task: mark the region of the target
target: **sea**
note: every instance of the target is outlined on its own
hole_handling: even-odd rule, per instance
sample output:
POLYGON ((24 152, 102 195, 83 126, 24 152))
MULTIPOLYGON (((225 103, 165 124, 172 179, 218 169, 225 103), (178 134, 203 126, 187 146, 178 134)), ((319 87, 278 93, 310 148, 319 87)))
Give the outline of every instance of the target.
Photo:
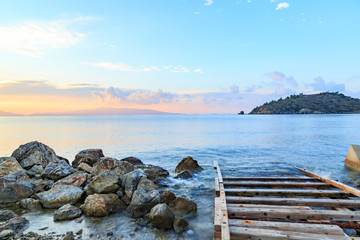
POLYGON ((214 180, 216 172, 213 167, 213 160, 217 161, 224 172, 231 175, 244 175, 282 174, 284 170, 295 174, 294 165, 305 168, 322 176, 335 179, 353 186, 360 185, 360 173, 344 167, 344 160, 351 145, 356 144, 360 145, 360 114, 308 115, 238 115, 234 114, 192 115, 173 114, 172 115, 91 116, 4 117, 0 117, 0 156, 10 156, 19 145, 36 140, 48 145, 55 150, 56 154, 72 161, 79 151, 90 148, 101 148, 106 156, 120 159, 131 156, 137 157, 147 164, 160 165, 171 173, 169 186, 177 196, 184 196, 195 201, 199 207, 196 216, 187 216, 190 226, 189 231, 177 236, 172 230, 162 231, 152 228, 138 226, 133 219, 127 217, 122 213, 117 213, 105 218, 87 218, 81 223, 67 222, 53 223, 52 218, 53 211, 29 212, 22 214, 31 221, 28 231, 35 231, 43 234, 51 232, 64 233, 70 229, 75 231, 82 229, 84 239, 99 239, 111 230, 113 239, 212 239, 213 233, 214 195, 214 180), (188 180, 176 180, 174 170, 179 160, 190 155, 205 169, 188 180))

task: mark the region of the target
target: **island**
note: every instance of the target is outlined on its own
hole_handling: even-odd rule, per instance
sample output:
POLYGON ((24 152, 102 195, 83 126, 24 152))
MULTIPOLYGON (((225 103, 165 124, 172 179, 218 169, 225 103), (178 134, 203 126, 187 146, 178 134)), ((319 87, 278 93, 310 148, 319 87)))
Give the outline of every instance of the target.
POLYGON ((360 99, 350 97, 338 92, 322 92, 322 93, 306 95, 301 93, 302 94, 288 96, 285 99, 281 98, 276 101, 275 100, 266 103, 260 106, 254 108, 249 114, 339 114, 360 113, 360 99))

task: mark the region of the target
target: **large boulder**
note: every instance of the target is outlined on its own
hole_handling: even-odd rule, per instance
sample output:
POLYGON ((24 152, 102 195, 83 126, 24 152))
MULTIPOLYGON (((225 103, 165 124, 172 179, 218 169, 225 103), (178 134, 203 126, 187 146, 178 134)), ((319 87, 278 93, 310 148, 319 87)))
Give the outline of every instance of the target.
POLYGON ((160 203, 165 203, 169 205, 174 199, 175 201, 176 196, 175 195, 171 190, 167 189, 166 190, 160 191, 160 203))
POLYGON ((188 223, 185 219, 179 217, 175 218, 175 219, 173 223, 173 227, 176 233, 180 234, 180 233, 184 232, 187 228, 189 224, 188 223))
POLYGON ((146 174, 149 179, 155 179, 160 177, 164 177, 165 178, 169 176, 169 172, 163 168, 158 166, 152 165, 148 164, 150 165, 136 165, 135 167, 136 169, 140 169, 146 174))
POLYGON ((173 201, 169 203, 169 205, 176 215, 177 214, 181 215, 184 214, 195 214, 197 211, 197 205, 194 201, 181 197, 176 197, 173 201))
POLYGON ((192 177, 191 173, 190 173, 186 170, 184 170, 182 171, 175 176, 175 178, 186 179, 188 179, 192 177))
POLYGON ((100 149, 87 149, 79 152, 75 157, 74 161, 72 162, 72 166, 77 167, 82 162, 86 163, 91 166, 92 166, 102 157, 104 157, 103 151, 100 149))
POLYGON ((83 162, 78 166, 78 170, 88 172, 86 173, 91 173, 92 169, 93 168, 86 163, 83 162))
POLYGON ((42 208, 40 201, 37 199, 29 198, 24 199, 20 200, 19 205, 22 209, 33 210, 41 210, 42 208))
POLYGON ((99 217, 103 217, 108 215, 113 212, 115 212, 120 209, 125 207, 124 205, 116 194, 110 193, 108 194, 95 194, 88 196, 85 200, 84 204, 80 206, 81 210, 87 215, 90 216, 99 217))
POLYGON ((53 149, 46 145, 42 143, 37 141, 33 141, 19 146, 19 148, 14 151, 11 156, 15 158, 20 164, 23 168, 27 170, 31 168, 32 166, 37 165, 41 165, 45 168, 49 163, 55 162, 59 160, 53 149))
POLYGON ((29 227, 29 222, 26 218, 22 217, 15 217, 1 224, 0 225, 0 232, 7 231, 5 230, 10 230, 14 232, 15 236, 21 233, 29 227))
POLYGON ((12 218, 16 217, 17 216, 13 211, 5 209, 1 210, 0 211, 0 222, 3 222, 11 219, 12 218))
POLYGON ((78 187, 83 187, 85 184, 87 180, 87 176, 88 174, 84 172, 76 172, 64 178, 57 181, 54 185, 70 185, 78 187))
POLYGON ((119 161, 123 161, 128 162, 135 166, 136 165, 144 165, 144 163, 139 159, 135 157, 131 156, 131 157, 124 158, 119 161))
POLYGON ((61 207, 66 204, 75 204, 82 196, 84 191, 81 188, 69 185, 55 185, 57 186, 53 186, 50 190, 36 194, 36 195, 40 201, 44 208, 57 208, 61 207))
POLYGON ((94 192, 99 193, 112 193, 117 192, 117 191, 120 187, 119 177, 116 174, 105 172, 95 177, 89 185, 89 186, 94 192))
POLYGON ((31 182, 28 176, 23 172, 16 172, 0 178, 0 203, 7 203, 16 202, 22 199, 27 198, 33 195, 34 193, 34 186, 31 182))
POLYGON ((192 173, 203 170, 204 169, 200 166, 199 166, 197 161, 192 158, 193 157, 188 156, 188 157, 182 159, 178 164, 175 169, 176 174, 177 173, 180 173, 181 171, 186 170, 190 173, 192 173))
POLYGON ((6 175, 20 171, 23 171, 23 169, 20 165, 15 158, 11 157, 0 157, 0 177, 6 176, 6 175))
POLYGON ((133 194, 130 204, 126 210, 126 214, 129 216, 134 217, 144 217, 156 204, 160 203, 160 195, 158 191, 157 190, 153 190, 147 191, 144 189, 137 189, 133 194))
POLYGON ((97 175, 104 172, 112 172, 121 175, 128 173, 134 170, 134 166, 130 163, 125 161, 120 161, 114 158, 104 157, 103 157, 95 164, 94 165, 91 171, 93 174, 97 175))
POLYGON ((124 192, 130 200, 133 194, 133 193, 137 188, 138 183, 142 177, 146 177, 146 176, 142 171, 138 170, 135 170, 131 172, 126 174, 121 177, 122 183, 122 185, 121 185, 124 191, 124 192))
POLYGON ((145 189, 147 191, 153 190, 157 189, 157 187, 152 181, 145 177, 142 177, 139 182, 137 186, 137 189, 145 189))
POLYGON ((56 180, 60 179, 69 175, 75 172, 76 170, 71 167, 66 161, 62 160, 58 162, 51 163, 46 167, 41 176, 42 178, 46 178, 56 180))
POLYGON ((81 209, 70 204, 66 204, 54 212, 54 218, 53 216, 54 221, 70 220, 76 218, 80 217, 82 213, 81 209))
POLYGON ((173 222, 175 218, 175 216, 173 212, 169 206, 167 204, 163 203, 162 204, 158 204, 151 209, 149 216, 149 218, 153 226, 166 229, 166 228, 170 228, 173 226, 173 222))

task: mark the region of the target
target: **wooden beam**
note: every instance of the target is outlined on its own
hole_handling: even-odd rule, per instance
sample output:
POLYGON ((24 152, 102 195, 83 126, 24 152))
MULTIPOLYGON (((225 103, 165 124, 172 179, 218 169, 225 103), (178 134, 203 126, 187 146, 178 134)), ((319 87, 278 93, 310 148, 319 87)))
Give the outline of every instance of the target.
POLYGON ((237 196, 235 195, 242 196, 250 196, 261 195, 265 196, 270 195, 290 195, 288 194, 299 196, 315 196, 338 197, 342 197, 347 196, 350 194, 343 191, 337 190, 315 190, 293 189, 249 189, 243 188, 245 189, 225 189, 225 193, 228 195, 237 196))
POLYGON ((221 223, 222 225, 221 218, 221 204, 220 199, 219 197, 215 197, 215 201, 214 222, 214 237, 217 238, 221 238, 221 223))
POLYGON ((318 181, 317 179, 310 177, 306 176, 296 177, 253 177, 249 176, 251 177, 225 177, 222 179, 229 181, 234 181, 241 180, 239 181, 247 180, 254 181, 258 180, 263 181, 286 181, 290 180, 295 181, 318 181))
POLYGON ((308 233, 318 234, 333 235, 344 236, 344 232, 340 227, 335 225, 313 224, 300 223, 282 222, 258 221, 247 220, 229 219, 229 225, 232 226, 251 228, 263 229, 283 231, 301 232, 308 233))
POLYGON ((220 195, 220 191, 219 182, 218 178, 215 178, 215 193, 217 197, 220 195))
POLYGON ((300 206, 326 207, 341 207, 356 208, 360 208, 360 200, 338 199, 328 199, 306 198, 287 198, 253 197, 242 197, 226 196, 227 203, 240 204, 258 204, 277 205, 300 206))
POLYGON ((261 208, 278 209, 288 209, 290 210, 295 209, 312 210, 310 207, 306 206, 295 206, 277 205, 273 205, 255 204, 229 204, 228 202, 227 207, 232 208, 261 208))
POLYGON ((353 220, 356 221, 360 221, 360 211, 345 211, 323 210, 311 210, 291 209, 293 210, 285 209, 280 209, 258 208, 236 208, 228 207, 228 216, 231 218, 236 218, 237 216, 256 217, 261 217, 287 219, 295 219, 318 220, 340 220, 349 221, 353 220))
POLYGON ((329 184, 321 182, 312 182, 308 183, 300 182, 288 182, 290 181, 284 182, 278 182, 268 181, 256 182, 258 181, 237 182, 231 181, 233 182, 224 182, 225 187, 226 186, 237 186, 256 187, 279 187, 294 188, 300 187, 300 188, 305 187, 324 188, 328 188, 333 186, 329 184))
POLYGON ((295 166, 299 171, 307 175, 312 177, 330 184, 345 191, 346 192, 354 195, 358 197, 360 197, 360 192, 358 189, 354 188, 342 183, 338 182, 335 180, 325 178, 317 175, 304 169, 295 166))

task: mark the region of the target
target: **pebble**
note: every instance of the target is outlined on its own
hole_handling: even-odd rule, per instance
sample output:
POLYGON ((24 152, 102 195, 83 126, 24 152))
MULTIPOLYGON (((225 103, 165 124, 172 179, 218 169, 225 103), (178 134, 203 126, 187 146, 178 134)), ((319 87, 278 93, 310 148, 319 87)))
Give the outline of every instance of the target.
POLYGON ((84 220, 80 217, 78 218, 77 219, 76 217, 75 222, 80 223, 84 220))
POLYGON ((81 235, 83 232, 83 230, 81 229, 75 233, 77 234, 75 235, 81 235))
POLYGON ((106 233, 106 236, 113 236, 114 235, 113 232, 110 232, 106 233))
POLYGON ((132 232, 128 235, 133 236, 135 235, 135 232, 132 232))

